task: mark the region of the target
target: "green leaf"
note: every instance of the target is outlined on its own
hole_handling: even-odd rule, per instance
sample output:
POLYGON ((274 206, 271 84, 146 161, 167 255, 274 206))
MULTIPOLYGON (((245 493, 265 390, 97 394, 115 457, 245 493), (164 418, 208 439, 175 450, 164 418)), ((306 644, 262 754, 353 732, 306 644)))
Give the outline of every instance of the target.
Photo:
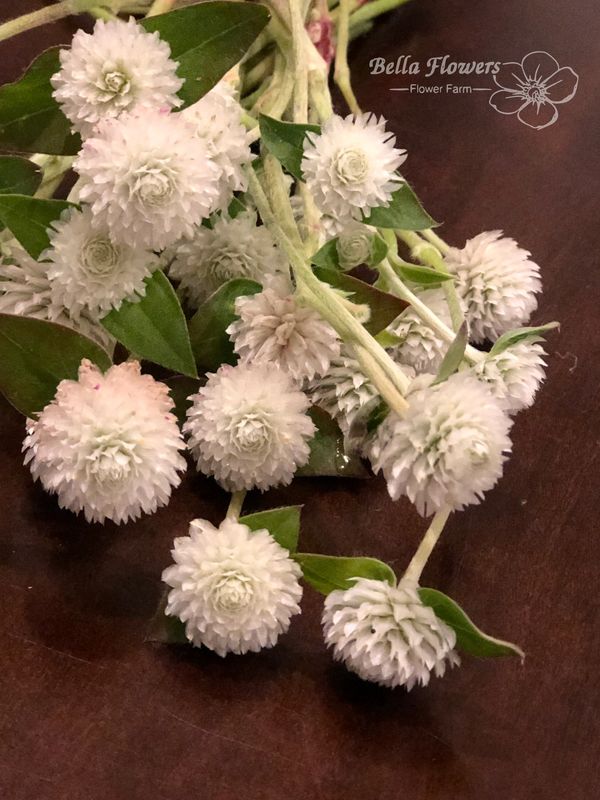
MULTIPOLYGON (((339 237, 335 237, 327 242, 311 257, 311 261, 315 266, 338 270, 342 270, 338 248, 339 237)), ((365 264, 370 267, 374 267, 381 262, 387 254, 388 249, 387 245, 381 236, 377 234, 372 236, 371 245, 371 253, 365 264)))
POLYGON ((387 256, 388 250, 388 245, 378 233, 373 236, 371 247, 371 254, 367 264, 370 267, 375 267, 387 256))
POLYGON ((307 132, 320 133, 320 127, 316 125, 304 124, 297 124, 280 121, 261 114, 259 118, 260 133, 263 144, 280 162, 286 171, 299 180, 303 180, 301 165, 304 149, 304 140, 307 132))
POLYGON ((227 213, 230 219, 234 219, 240 214, 246 211, 247 207, 239 196, 234 196, 230 203, 228 208, 227 213))
POLYGON ((460 328, 456 334, 455 339, 450 345, 439 368, 438 372, 432 386, 443 382, 458 370, 463 359, 466 347, 468 343, 468 329, 467 322, 463 321, 460 328))
POLYGON ((313 406, 308 412, 316 427, 316 432, 310 443, 310 455, 308 463, 296 472, 297 477, 310 477, 319 476, 365 478, 371 477, 358 455, 345 453, 344 436, 337 422, 326 412, 317 406, 313 406))
POLYGON ((185 631, 185 625, 178 617, 168 616, 165 614, 168 598, 169 590, 167 587, 164 591, 155 614, 150 624, 145 637, 145 642, 156 642, 164 644, 189 644, 185 631))
POLYGON ((510 331, 502 335, 494 344, 490 351, 490 355, 498 355, 509 347, 529 338, 540 339, 545 332, 561 327, 559 322, 554 321, 544 325, 533 327, 524 327, 510 331))
POLYGON ((225 330, 237 317, 235 310, 235 301, 238 297, 258 293, 263 289, 258 282, 243 278, 236 278, 228 281, 209 297, 200 307, 189 323, 189 328, 192 350, 198 366, 206 370, 214 370, 224 363, 235 364, 236 360, 232 342, 225 330))
POLYGON ((303 553, 296 553, 294 558, 302 568, 305 580, 314 588, 322 594, 327 595, 331 592, 338 589, 345 590, 353 585, 354 579, 363 578, 385 581, 391 584, 396 584, 396 577, 392 569, 386 564, 374 558, 362 557, 340 557, 303 553))
POLYGON ((178 94, 183 101, 183 108, 194 103, 210 90, 227 72, 239 62, 255 39, 268 22, 270 16, 266 7, 253 3, 227 2, 203 2, 143 20, 141 24, 149 32, 157 31, 161 39, 170 45, 172 59, 178 62, 177 75, 186 81, 178 94))
POLYGON ((81 147, 81 138, 71 132, 70 122, 66 119, 52 95, 51 76, 60 69, 59 54, 60 48, 56 47, 42 53, 33 63, 21 79, 13 83, 0 87, 0 148, 22 152, 54 154, 59 155, 76 155, 81 147))
POLYGON ((295 505, 258 512, 240 517, 239 522, 246 525, 253 531, 267 529, 273 538, 283 547, 292 553, 296 552, 300 530, 300 517, 302 505, 295 505))
POLYGON ((22 158, 15 156, 0 156, 0 193, 4 194, 33 195, 41 183, 42 177, 42 171, 38 166, 28 159, 22 158))
POLYGON ((389 348, 396 347, 402 344, 404 340, 403 338, 397 335, 386 329, 375 336, 376 341, 384 348, 389 348))
POLYGON ((449 280, 453 280, 454 276, 448 273, 424 266, 393 263, 394 272, 397 272, 402 279, 423 286, 428 286, 437 285, 449 280))
POLYGON ((11 404, 28 418, 38 413, 54 398, 58 384, 64 379, 75 379, 82 359, 87 358, 104 371, 112 365, 109 355, 94 342, 71 329, 58 324, 37 319, 0 313, 0 390, 11 404))
POLYGON ((182 375, 178 375, 166 379, 163 381, 169 388, 169 392, 174 403, 174 412, 177 417, 180 427, 186 421, 188 409, 191 405, 190 397, 198 392, 199 388, 205 383, 205 380, 192 378, 182 375))
POLYGON ((436 615, 456 632, 458 648, 471 655, 481 657, 518 656, 523 660, 526 654, 515 644, 494 638, 484 633, 478 628, 474 624, 466 614, 454 600, 437 590, 429 588, 421 588, 417 591, 424 604, 432 608, 436 615))
POLYGON ((364 327, 373 335, 377 335, 402 313, 409 306, 406 302, 391 294, 382 291, 362 281, 347 274, 331 269, 317 267, 313 270, 319 279, 339 289, 352 294, 352 301, 361 304, 367 304, 372 312, 364 327))
POLYGON ((0 194, 0 220, 12 233, 29 254, 37 260, 41 254, 50 245, 48 230, 52 222, 58 219, 66 209, 76 207, 65 201, 40 199, 18 194, 0 194))
POLYGON ((414 192, 407 183, 403 183, 401 187, 393 193, 390 203, 387 207, 380 207, 373 209, 368 217, 364 218, 365 223, 381 228, 388 228, 408 230, 422 230, 437 226, 437 223, 433 219, 423 208, 414 192))
POLYGON ((101 320, 102 325, 122 344, 138 357, 191 377, 197 377, 185 318, 176 294, 168 279, 161 270, 157 270, 153 275, 146 279, 146 295, 137 302, 124 301, 118 310, 113 310, 101 320))

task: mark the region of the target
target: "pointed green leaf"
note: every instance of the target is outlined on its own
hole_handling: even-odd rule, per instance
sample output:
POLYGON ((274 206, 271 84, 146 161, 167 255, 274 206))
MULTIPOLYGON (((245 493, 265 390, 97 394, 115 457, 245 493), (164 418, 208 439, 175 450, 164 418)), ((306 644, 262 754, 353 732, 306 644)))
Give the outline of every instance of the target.
POLYGON ((460 328, 457 333, 454 340, 448 349, 441 364, 435 379, 432 385, 442 383, 458 370, 463 359, 466 347, 468 343, 468 329, 467 322, 463 321, 460 328))
POLYGON ((50 245, 48 230, 52 222, 58 219, 65 210, 76 206, 65 201, 41 199, 18 194, 0 194, 0 220, 12 233, 29 254, 37 260, 41 254, 50 245))
POLYGON ((21 79, 13 83, 0 87, 0 148, 22 152, 64 155, 76 155, 81 147, 81 138, 71 132, 70 122, 66 119, 52 95, 51 76, 60 69, 59 54, 60 48, 56 47, 41 54, 33 63, 21 79))
POLYGON ((40 185, 42 178, 42 172, 38 165, 27 159, 16 156, 0 156, 0 194, 33 195, 40 185))
POLYGON ((178 62, 177 74, 186 81, 179 92, 184 108, 194 103, 210 90, 228 71, 238 63, 269 20, 269 12, 264 6, 254 3, 228 2, 202 2, 164 14, 144 19, 141 24, 149 32, 158 32, 161 39, 170 45, 172 59, 178 62))
POLYGON ((267 529, 273 538, 283 547, 292 553, 297 550, 298 541, 300 530, 300 517, 302 506, 296 505, 273 509, 242 516, 239 520, 242 524, 246 525, 253 531, 267 529))
POLYGON ((490 355, 498 355, 509 347, 514 345, 529 338, 538 339, 542 338, 543 334, 550 330, 560 327, 560 322, 555 321, 540 326, 519 328, 508 332, 501 336, 494 344, 490 351, 490 355))
POLYGON ((205 379, 196 379, 181 375, 166 378, 163 382, 169 387, 169 392, 174 403, 174 412, 177 417, 180 427, 185 423, 187 416, 187 412, 191 404, 190 397, 197 393, 200 387, 206 382, 205 379))
POLYGON ((401 187, 393 193, 390 203, 387 207, 380 207, 373 209, 363 221, 368 224, 381 228, 388 228, 408 230, 422 230, 437 226, 437 223, 433 219, 423 208, 414 192, 407 183, 403 183, 401 187))
POLYGON ((407 303, 394 295, 382 291, 369 284, 347 274, 331 269, 317 267, 313 270, 319 279, 335 287, 351 294, 352 301, 361 304, 367 304, 371 311, 370 319, 365 323, 365 327, 372 335, 376 335, 382 331, 408 307, 407 303))
POLYGON ((482 657, 517 656, 524 660, 525 654, 516 644, 494 638, 484 633, 478 628, 474 624, 466 614, 454 600, 437 590, 429 588, 419 588, 418 592, 421 599, 425 605, 430 606, 438 617, 456 632, 458 647, 470 655, 482 657))
POLYGON ((388 255, 388 245, 379 234, 375 234, 372 240, 370 257, 367 263, 368 267, 375 267, 388 255))
POLYGON ((75 379, 82 359, 87 358, 104 371, 112 365, 109 355, 96 343, 71 329, 58 324, 37 319, 4 314, 0 314, 0 391, 17 410, 29 417, 39 413, 54 397, 58 385, 62 379, 75 379))
POLYGON ((235 278, 225 283, 204 302, 190 321, 189 328, 192 349, 197 365, 205 370, 216 370, 223 363, 235 364, 237 360, 232 343, 225 329, 237 318, 235 311, 235 301, 238 297, 255 294, 262 290, 261 284, 253 280, 242 278, 235 278))
POLYGON ((165 644, 189 644, 185 631, 185 625, 178 617, 168 616, 165 614, 168 598, 169 590, 167 587, 164 591, 154 616, 150 623, 148 630, 145 637, 145 642, 155 642, 165 644))
POLYGON ((386 329, 375 336, 376 341, 384 348, 390 348, 399 346, 403 343, 404 339, 386 329))
POLYGON ((317 406, 313 406, 308 412, 316 427, 316 432, 310 443, 310 455, 308 463, 296 472, 297 477, 309 477, 322 476, 356 478, 368 478, 372 476, 356 453, 347 453, 345 447, 344 436, 337 422, 325 411, 317 406))
POLYGON ((192 377, 197 377, 185 318, 176 294, 168 279, 160 269, 145 281, 147 294, 137 302, 124 301, 118 310, 113 310, 101 320, 102 325, 122 344, 139 358, 148 360, 179 373, 192 377))
POLYGON ((304 149, 304 140, 307 132, 320 133, 320 127, 316 125, 283 122, 261 114, 259 118, 259 123, 262 142, 265 146, 280 162, 285 170, 299 180, 303 180, 301 165, 304 149))
POLYGON ((449 280, 455 279, 451 274, 433 269, 429 267, 416 265, 411 265, 399 263, 393 263, 394 272, 397 272, 402 279, 422 286, 428 286, 437 285, 449 280))
POLYGON ((338 237, 335 237, 324 244, 311 258, 311 263, 316 266, 328 269, 341 270, 339 256, 337 248, 338 237))
POLYGON ((303 553, 295 553, 294 558, 301 566, 305 580, 314 588, 322 594, 327 595, 331 592, 338 589, 345 590, 353 585, 354 579, 363 578, 385 581, 391 584, 396 584, 396 577, 392 569, 386 564, 374 558, 362 557, 340 557, 303 553))

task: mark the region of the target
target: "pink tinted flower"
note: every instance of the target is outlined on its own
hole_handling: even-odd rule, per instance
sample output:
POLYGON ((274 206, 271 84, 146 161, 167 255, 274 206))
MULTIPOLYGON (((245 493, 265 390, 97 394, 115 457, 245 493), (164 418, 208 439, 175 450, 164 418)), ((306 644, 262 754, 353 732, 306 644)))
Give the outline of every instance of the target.
POLYGON ((555 58, 543 51, 536 51, 525 56, 520 63, 508 62, 502 64, 494 79, 500 89, 491 95, 489 102, 501 114, 517 114, 519 120, 526 125, 538 130, 547 127, 555 122, 558 116, 557 106, 572 99, 576 92, 578 83, 578 75, 569 67, 560 67, 555 58))

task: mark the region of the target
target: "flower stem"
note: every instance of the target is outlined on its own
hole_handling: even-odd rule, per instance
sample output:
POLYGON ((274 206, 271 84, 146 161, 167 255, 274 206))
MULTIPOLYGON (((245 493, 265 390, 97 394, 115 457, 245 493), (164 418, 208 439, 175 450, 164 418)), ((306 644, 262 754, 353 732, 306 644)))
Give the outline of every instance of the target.
POLYGON ((304 5, 303 0, 289 0, 289 7, 292 35, 292 47, 294 67, 293 119, 297 123, 306 123, 308 119, 308 71, 307 58, 304 46, 304 17, 303 13, 304 5))
POLYGON ((176 0, 154 0, 147 13, 145 17, 150 17, 159 15, 170 11, 175 1, 176 0))
POLYGON ((348 63, 349 23, 350 13, 352 0, 340 0, 339 11, 339 16, 337 26, 337 40, 335 60, 334 77, 335 81, 343 95, 352 113, 358 115, 362 113, 352 89, 350 71, 348 63))
MULTIPOLYGON (((391 255, 377 266, 379 271, 394 294, 410 304, 420 319, 438 335, 446 343, 451 344, 455 338, 455 333, 416 295, 406 286, 393 269, 392 263, 403 264, 402 260, 391 255)), ((464 357, 470 364, 474 364, 486 357, 472 346, 467 345, 464 357)))
POLYGON ((442 255, 446 255, 450 251, 450 246, 440 237, 431 229, 426 229, 419 232, 421 236, 432 244, 439 250, 442 255))
POLYGON ((351 14, 351 22, 353 26, 366 22, 382 14, 392 10, 408 2, 408 0, 372 0, 362 5, 355 11, 351 14))
MULTIPOLYGON (((412 231, 397 231, 398 236, 409 246, 414 257, 438 271, 446 271, 445 265, 440 251, 433 244, 423 241, 419 235, 412 231)), ((445 281, 443 287, 446 297, 454 331, 457 332, 460 328, 464 320, 464 316, 462 310, 456 287, 453 281, 445 281)))
POLYGON ((242 490, 232 493, 229 505, 226 514, 226 518, 238 522, 246 494, 246 490, 242 490))
POLYGON ((413 581, 418 584, 424 568, 440 536, 443 531, 452 509, 448 508, 441 508, 434 516, 420 544, 404 574, 403 579, 413 581))
POLYGON ((64 0, 60 2, 37 10, 8 21, 0 25, 0 42, 26 31, 61 19, 72 14, 76 14, 87 11, 98 4, 98 0, 64 0))

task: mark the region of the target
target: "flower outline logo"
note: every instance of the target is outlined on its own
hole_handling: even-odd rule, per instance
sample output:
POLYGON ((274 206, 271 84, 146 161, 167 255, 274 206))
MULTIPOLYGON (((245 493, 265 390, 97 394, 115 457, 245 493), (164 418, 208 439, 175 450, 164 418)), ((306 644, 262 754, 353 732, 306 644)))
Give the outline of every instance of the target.
POLYGON ((571 101, 577 90, 579 77, 571 67, 560 67, 555 58, 545 51, 534 51, 524 56, 521 62, 506 62, 501 65, 499 72, 494 75, 494 80, 499 89, 490 96, 489 103, 498 112, 505 115, 516 114, 520 122, 533 129, 540 130, 554 124, 558 117, 558 105, 571 101))

